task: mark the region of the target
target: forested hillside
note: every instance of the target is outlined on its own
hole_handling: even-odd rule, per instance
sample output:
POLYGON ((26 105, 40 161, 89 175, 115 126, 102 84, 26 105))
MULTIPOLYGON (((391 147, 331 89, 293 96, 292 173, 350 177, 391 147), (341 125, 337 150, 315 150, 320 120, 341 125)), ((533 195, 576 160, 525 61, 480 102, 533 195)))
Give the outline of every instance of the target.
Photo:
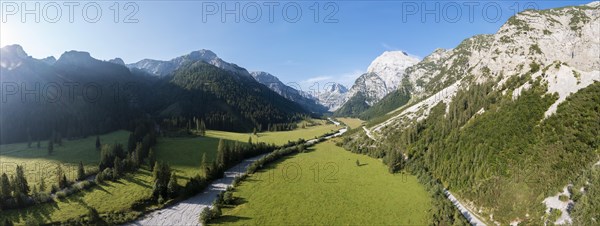
MULTIPOLYGON (((391 160, 405 157, 408 169, 418 174, 431 173, 433 182, 438 180, 448 189, 459 196, 474 211, 480 213, 486 222, 506 224, 513 222, 538 225, 555 221, 543 202, 547 197, 554 196, 566 186, 586 178, 593 178, 592 167, 600 158, 600 62, 598 58, 600 41, 594 35, 600 33, 598 26, 599 4, 538 11, 526 11, 513 17, 494 35, 480 35, 466 40, 453 50, 443 54, 443 65, 432 64, 419 72, 429 75, 421 96, 416 95, 409 106, 402 108, 371 128, 376 138, 369 138, 363 132, 347 138, 344 146, 351 151, 391 160), (568 45, 571 51, 553 50, 552 45, 568 45)), ((590 204, 598 202, 595 198, 573 192, 570 198, 581 211, 573 210, 573 222, 590 222, 591 210, 590 204)), ((595 191, 586 184, 579 182, 579 186, 570 190, 595 191)), ((424 66, 423 61, 414 67, 424 66)))
MULTIPOLYGON (((273 130, 279 130, 295 126, 297 121, 310 115, 299 105, 286 99, 254 80, 251 76, 220 68, 200 60, 186 62, 171 73, 162 77, 151 76, 148 72, 134 68, 130 69, 121 64, 94 59, 88 52, 67 51, 55 62, 47 62, 30 57, 19 45, 2 47, 2 59, 1 76, 3 83, 3 101, 0 109, 1 135, 0 143, 46 140, 51 136, 57 138, 75 138, 105 133, 119 129, 133 129, 132 121, 141 118, 151 118, 167 129, 180 129, 194 127, 202 121, 207 128, 234 131, 268 130, 271 124, 277 124, 273 130)), ((246 70, 235 66, 236 70, 246 70)))

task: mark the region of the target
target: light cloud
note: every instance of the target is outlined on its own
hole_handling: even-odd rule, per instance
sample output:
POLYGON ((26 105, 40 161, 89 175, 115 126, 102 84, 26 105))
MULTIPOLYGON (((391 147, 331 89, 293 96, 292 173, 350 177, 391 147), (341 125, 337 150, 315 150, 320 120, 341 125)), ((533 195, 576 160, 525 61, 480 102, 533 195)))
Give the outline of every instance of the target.
POLYGON ((332 79, 332 77, 330 76, 316 76, 318 77, 313 77, 306 80, 302 81, 302 83, 312 83, 324 81, 332 79))
POLYGON ((338 83, 343 85, 350 89, 353 84, 355 80, 365 71, 357 69, 354 70, 334 75, 323 75, 312 77, 300 82, 303 89, 308 90, 315 90, 315 89, 319 90, 325 88, 332 83, 338 83))
POLYGON ((399 49, 395 47, 388 44, 384 42, 382 42, 380 43, 383 48, 388 51, 392 51, 397 50, 399 49))

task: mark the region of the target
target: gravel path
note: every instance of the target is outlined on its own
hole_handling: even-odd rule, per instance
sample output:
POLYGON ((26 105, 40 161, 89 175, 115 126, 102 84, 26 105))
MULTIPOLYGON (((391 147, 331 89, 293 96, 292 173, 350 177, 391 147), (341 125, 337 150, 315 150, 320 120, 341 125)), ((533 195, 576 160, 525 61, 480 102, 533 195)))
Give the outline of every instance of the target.
POLYGON ((235 166, 225 172, 225 177, 214 181, 201 193, 167 208, 154 211, 147 214, 144 217, 126 225, 199 225, 199 213, 206 207, 210 208, 212 203, 218 194, 232 184, 235 177, 246 172, 246 168, 255 161, 262 158, 265 154, 247 159, 235 166))
MULTIPOLYGON (((233 183, 234 178, 246 172, 246 169, 250 164, 266 155, 267 154, 262 155, 247 159, 235 166, 229 169, 225 173, 225 177, 214 181, 201 193, 164 209, 157 210, 149 213, 135 221, 125 225, 175 225, 179 226, 188 225, 200 225, 199 219, 199 215, 206 206, 210 208, 212 203, 220 192, 224 190, 233 183)), ((324 138, 328 139, 339 136, 346 132, 348 128, 342 128, 335 134, 334 134, 324 138)), ((317 143, 318 139, 313 139, 306 142, 308 143, 317 143)), ((328 119, 335 123, 332 119, 328 119)))
POLYGON ((376 140, 372 134, 370 130, 369 130, 364 126, 362 127, 368 137, 373 140, 376 141, 376 140))
POLYGON ((445 192, 448 196, 448 199, 457 207, 464 217, 468 220, 471 225, 478 226, 486 226, 486 224, 481 221, 481 220, 477 218, 477 216, 472 213, 457 200, 455 196, 451 194, 448 190, 445 190, 445 192))

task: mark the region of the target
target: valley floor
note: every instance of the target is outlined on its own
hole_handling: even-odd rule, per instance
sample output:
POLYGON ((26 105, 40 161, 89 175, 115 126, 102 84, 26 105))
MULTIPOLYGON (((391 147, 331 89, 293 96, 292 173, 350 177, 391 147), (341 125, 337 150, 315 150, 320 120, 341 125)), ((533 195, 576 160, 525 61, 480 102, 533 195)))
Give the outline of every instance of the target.
POLYGON ((425 225, 430 223, 429 210, 431 206, 430 196, 414 176, 400 173, 396 174, 388 173, 386 166, 379 160, 362 155, 351 153, 337 146, 330 140, 311 147, 309 152, 299 154, 280 160, 251 176, 233 191, 239 205, 223 208, 223 216, 215 220, 216 224, 257 225, 305 225, 318 223, 328 225, 425 225))
MULTIPOLYGON (((145 167, 114 182, 108 181, 103 185, 94 187, 89 190, 80 192, 62 199, 57 199, 53 202, 15 210, 0 210, 0 223, 7 219, 18 225, 25 224, 26 219, 34 219, 38 222, 48 223, 75 220, 86 215, 88 206, 96 208, 102 217, 110 217, 113 221, 120 222, 138 218, 142 213, 134 207, 139 201, 148 199, 151 195, 152 189, 152 172, 145 167)), ((238 133, 219 131, 208 131, 205 137, 194 136, 186 137, 161 137, 154 149, 156 153, 157 160, 167 162, 179 178, 178 183, 183 186, 193 176, 202 172, 200 168, 201 158, 205 153, 208 161, 213 161, 215 157, 219 139, 234 141, 247 142, 250 137, 255 142, 274 143, 280 145, 285 143, 289 140, 310 139, 341 128, 342 127, 315 119, 319 124, 290 131, 258 133, 256 136, 250 133, 238 133)), ((101 153, 95 147, 95 137, 89 137, 81 140, 65 141, 63 146, 55 146, 54 154, 48 155, 46 148, 47 141, 42 141, 39 150, 33 143, 31 148, 27 148, 27 143, 0 145, 0 162, 7 173, 14 173, 14 168, 17 164, 25 166, 26 175, 29 181, 30 186, 39 186, 39 175, 45 175, 46 188, 56 183, 54 173, 58 164, 74 165, 80 161, 84 163, 86 170, 97 169, 101 153), (36 171, 29 170, 34 166, 47 166, 36 171)), ((99 137, 102 143, 120 143, 127 146, 128 131, 117 131, 99 137)), ((76 167, 63 167, 69 180, 73 180, 75 175, 76 167)), ((193 219, 198 219, 196 214, 193 219)))

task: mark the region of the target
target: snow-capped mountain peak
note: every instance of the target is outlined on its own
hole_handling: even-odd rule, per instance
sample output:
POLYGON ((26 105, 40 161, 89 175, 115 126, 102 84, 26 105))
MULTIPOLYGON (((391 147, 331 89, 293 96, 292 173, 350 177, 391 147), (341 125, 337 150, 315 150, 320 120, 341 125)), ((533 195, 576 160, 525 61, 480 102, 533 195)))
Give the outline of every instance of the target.
POLYGON ((366 72, 376 74, 382 79, 385 84, 387 88, 393 90, 397 88, 400 83, 403 74, 405 69, 421 61, 417 58, 409 55, 403 51, 386 51, 372 62, 368 68, 366 72))

